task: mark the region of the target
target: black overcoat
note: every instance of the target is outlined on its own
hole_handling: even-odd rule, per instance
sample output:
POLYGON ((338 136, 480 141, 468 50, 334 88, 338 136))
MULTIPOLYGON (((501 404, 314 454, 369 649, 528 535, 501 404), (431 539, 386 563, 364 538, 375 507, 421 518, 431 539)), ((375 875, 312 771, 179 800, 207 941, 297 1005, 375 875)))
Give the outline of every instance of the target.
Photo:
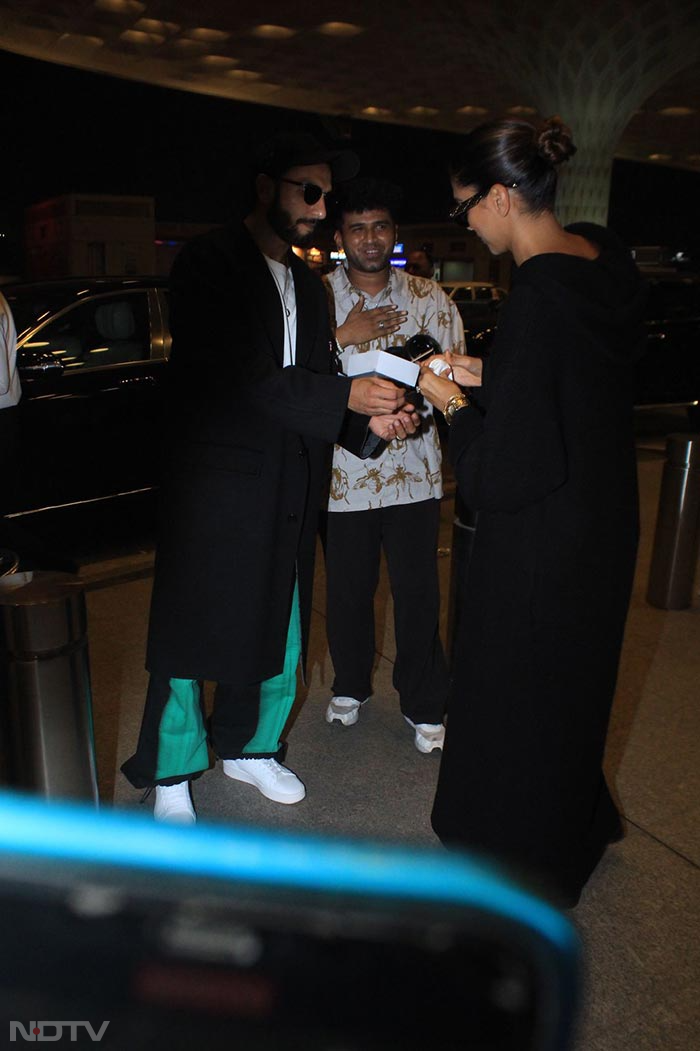
POLYGON ((162 512, 149 627, 147 666, 151 674, 243 684, 269 679, 282 671, 294 583, 298 578, 304 654, 308 637, 318 510, 331 445, 343 431, 344 443, 358 452, 367 433, 367 419, 346 411, 351 381, 335 374, 326 296, 319 278, 290 252, 297 304, 296 365, 283 369, 284 315, 278 290, 268 267, 245 226, 225 226, 185 245, 171 274, 171 326, 173 342, 169 371, 172 385, 167 439, 169 464, 162 491, 162 512))
POLYGON ((563 903, 573 904, 608 841, 619 835, 619 819, 602 773, 602 759, 636 557, 638 530, 637 482, 632 416, 633 362, 641 347, 644 286, 628 252, 604 229, 581 224, 571 229, 602 245, 596 261, 556 254, 534 256, 518 269, 510 297, 503 307, 483 391, 485 415, 470 407, 455 414, 448 448, 463 501, 479 514, 468 575, 466 605, 457 640, 455 678, 432 824, 442 841, 489 853, 536 880, 563 903))

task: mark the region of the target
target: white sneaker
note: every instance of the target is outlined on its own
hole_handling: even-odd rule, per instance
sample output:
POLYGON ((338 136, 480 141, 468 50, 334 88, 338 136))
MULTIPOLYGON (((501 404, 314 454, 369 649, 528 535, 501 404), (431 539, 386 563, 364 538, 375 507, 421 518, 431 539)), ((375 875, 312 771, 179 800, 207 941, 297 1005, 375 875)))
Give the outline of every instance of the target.
POLYGON ((224 774, 230 778, 254 785, 265 797, 273 801, 285 804, 292 804, 303 800, 306 794, 305 786, 295 774, 272 758, 246 759, 223 759, 224 774))
POLYGON ((418 750, 423 753, 428 753, 437 748, 442 749, 444 744, 445 728, 443 724, 428 724, 424 723, 416 724, 411 721, 408 717, 404 716, 405 720, 415 731, 415 745, 418 750))
POLYGON ((333 696, 326 711, 326 721, 330 724, 334 721, 339 721, 342 725, 347 726, 353 725, 358 722, 360 706, 366 702, 359 702, 355 698, 344 696, 333 696))
POLYGON ((192 804, 189 780, 170 786, 156 785, 156 797, 154 809, 154 816, 156 820, 184 824, 196 824, 196 814, 192 804))

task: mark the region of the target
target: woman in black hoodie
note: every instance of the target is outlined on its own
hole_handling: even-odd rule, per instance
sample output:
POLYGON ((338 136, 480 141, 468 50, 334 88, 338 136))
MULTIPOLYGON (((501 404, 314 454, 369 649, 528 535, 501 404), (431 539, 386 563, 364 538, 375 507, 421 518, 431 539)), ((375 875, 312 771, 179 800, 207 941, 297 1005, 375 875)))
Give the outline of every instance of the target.
POLYGON ((459 628, 446 742, 433 814, 433 827, 443 842, 496 856, 561 904, 572 907, 608 843, 621 837, 621 822, 602 772, 603 753, 636 557, 638 530, 637 478, 632 423, 633 363, 642 345, 644 287, 630 254, 606 228, 581 223, 563 229, 553 214, 557 166, 575 152, 569 129, 554 117, 538 128, 524 121, 501 121, 480 127, 467 136, 451 177, 456 206, 450 215, 472 228, 494 254, 511 251, 517 268, 511 293, 500 312, 497 336, 482 376, 478 359, 452 359, 454 383, 424 368, 420 389, 450 422, 449 454, 464 503, 479 514, 468 575, 466 605, 459 628))

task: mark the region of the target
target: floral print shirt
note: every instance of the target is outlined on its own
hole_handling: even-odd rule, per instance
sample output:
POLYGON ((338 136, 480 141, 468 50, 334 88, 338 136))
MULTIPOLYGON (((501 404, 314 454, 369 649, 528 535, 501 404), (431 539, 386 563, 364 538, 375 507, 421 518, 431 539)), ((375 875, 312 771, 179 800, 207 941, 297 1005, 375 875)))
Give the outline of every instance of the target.
MULTIPOLYGON (((422 426, 416 433, 403 440, 396 439, 390 442, 379 456, 362 460, 337 445, 334 449, 329 504, 329 512, 356 511, 442 498, 441 448, 431 406, 427 402, 421 410, 422 426)), ((340 266, 324 278, 333 294, 337 326, 341 325, 362 294, 365 298, 364 310, 392 304, 409 313, 407 319, 397 332, 356 346, 350 345, 340 351, 339 359, 342 368, 350 355, 404 344, 414 334, 428 334, 438 341, 443 351, 465 353, 463 326, 458 311, 435 281, 407 274, 401 269, 391 268, 388 283, 378 295, 372 298, 351 285, 344 267, 340 266)))

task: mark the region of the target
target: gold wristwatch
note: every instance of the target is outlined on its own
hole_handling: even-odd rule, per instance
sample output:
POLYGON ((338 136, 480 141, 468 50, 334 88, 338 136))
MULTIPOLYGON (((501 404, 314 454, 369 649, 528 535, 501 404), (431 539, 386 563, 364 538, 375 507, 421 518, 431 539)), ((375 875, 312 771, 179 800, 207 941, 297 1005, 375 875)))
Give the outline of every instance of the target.
POLYGON ((451 425, 455 414, 459 410, 469 406, 470 402, 466 395, 461 392, 451 396, 446 403, 443 412, 444 418, 447 425, 451 425))

